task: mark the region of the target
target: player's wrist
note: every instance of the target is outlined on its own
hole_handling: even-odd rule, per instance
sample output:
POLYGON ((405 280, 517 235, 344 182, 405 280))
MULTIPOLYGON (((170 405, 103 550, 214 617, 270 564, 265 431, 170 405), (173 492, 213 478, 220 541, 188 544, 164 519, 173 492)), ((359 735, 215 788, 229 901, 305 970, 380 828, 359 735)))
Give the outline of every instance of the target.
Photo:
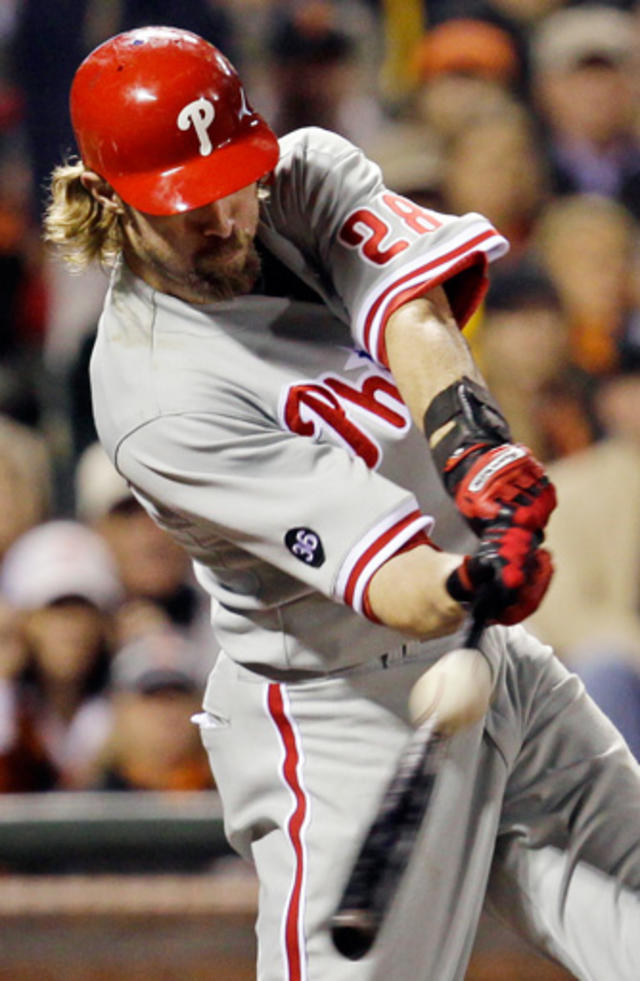
POLYGON ((463 623, 466 613, 464 609, 447 590, 446 581, 449 574, 460 562, 460 555, 444 552, 425 545, 396 554, 376 571, 369 582, 367 596, 370 609, 376 621, 407 635, 424 639, 448 634, 458 629, 463 623))
POLYGON ((485 386, 464 375, 437 394, 425 412, 423 420, 423 430, 432 450, 436 464, 443 475, 449 461, 454 460, 461 464, 468 452, 483 446, 488 448, 511 442, 511 434, 509 426, 499 407, 485 386))
POLYGON ((540 538, 550 515, 556 504, 555 492, 542 466, 527 447, 512 440, 508 424, 487 390, 466 376, 436 395, 424 417, 425 434, 430 441, 448 422, 449 428, 432 449, 433 457, 447 491, 454 499, 459 510, 475 533, 482 537, 486 528, 497 521, 510 522, 540 533, 540 538))

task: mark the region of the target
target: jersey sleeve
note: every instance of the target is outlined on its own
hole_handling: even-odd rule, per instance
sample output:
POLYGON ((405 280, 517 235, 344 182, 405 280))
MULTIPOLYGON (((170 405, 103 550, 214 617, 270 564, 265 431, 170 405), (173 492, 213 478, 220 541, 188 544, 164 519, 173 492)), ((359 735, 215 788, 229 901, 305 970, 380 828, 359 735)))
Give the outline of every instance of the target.
POLYGON ((487 264, 507 252, 508 243, 485 218, 475 212, 459 217, 428 210, 385 187, 379 167, 346 139, 322 130, 311 128, 295 132, 281 140, 281 158, 275 173, 263 226, 268 246, 312 280, 324 298, 350 324, 356 344, 386 368, 385 329, 389 317, 399 306, 441 284, 445 288, 456 320, 462 329, 487 291, 487 264))
POLYGON ((362 614, 367 584, 376 570, 420 530, 430 531, 434 519, 422 513, 413 494, 368 468, 361 459, 336 446, 299 437, 247 419, 188 414, 161 417, 136 430, 120 444, 115 463, 154 518, 185 546, 192 558, 210 567, 230 592, 246 572, 248 555, 263 561, 250 566, 265 578, 250 591, 266 600, 267 583, 274 568, 362 614), (233 570, 244 570, 237 581, 233 570))

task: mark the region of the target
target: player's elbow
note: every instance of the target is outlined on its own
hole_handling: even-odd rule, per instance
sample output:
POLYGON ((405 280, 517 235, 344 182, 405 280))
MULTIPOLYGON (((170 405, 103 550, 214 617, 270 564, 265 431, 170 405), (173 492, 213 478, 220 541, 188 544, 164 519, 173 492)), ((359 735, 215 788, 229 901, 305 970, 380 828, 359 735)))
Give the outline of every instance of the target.
POLYGON ((368 593, 369 604, 375 617, 386 626, 412 637, 427 639, 445 635, 453 632, 461 626, 465 616, 464 610, 447 592, 445 584, 449 572, 459 564, 461 557, 438 551, 425 545, 394 556, 378 569, 370 581, 368 593))

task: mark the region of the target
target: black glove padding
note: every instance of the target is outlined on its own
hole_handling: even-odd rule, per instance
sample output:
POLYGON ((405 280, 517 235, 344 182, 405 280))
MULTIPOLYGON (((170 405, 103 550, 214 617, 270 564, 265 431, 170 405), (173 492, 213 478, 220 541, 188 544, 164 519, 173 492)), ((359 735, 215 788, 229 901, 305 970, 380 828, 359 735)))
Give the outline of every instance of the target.
POLYGON ((537 610, 551 579, 553 570, 550 553, 539 547, 540 535, 517 525, 497 523, 486 528, 475 554, 465 557, 460 565, 448 577, 446 584, 449 594, 460 603, 472 605, 475 615, 480 614, 486 623, 514 624, 523 620, 537 610))

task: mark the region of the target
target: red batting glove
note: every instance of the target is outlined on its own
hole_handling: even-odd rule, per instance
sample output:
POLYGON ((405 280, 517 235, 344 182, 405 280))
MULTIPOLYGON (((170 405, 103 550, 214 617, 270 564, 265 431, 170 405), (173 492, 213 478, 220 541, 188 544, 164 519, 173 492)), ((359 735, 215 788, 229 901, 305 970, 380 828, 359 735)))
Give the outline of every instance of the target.
POLYGON ((447 488, 454 498, 460 511, 480 537, 488 525, 498 521, 509 522, 530 530, 541 532, 556 504, 555 489, 547 477, 542 466, 524 445, 505 443, 488 448, 486 444, 476 444, 454 453, 446 463, 443 475, 447 488))
POLYGON ((446 586, 451 596, 459 602, 472 605, 487 623, 515 624, 527 618, 538 608, 551 580, 553 569, 549 552, 538 547, 538 534, 520 526, 503 524, 496 524, 487 528, 476 553, 464 558, 460 566, 449 575, 446 586))

